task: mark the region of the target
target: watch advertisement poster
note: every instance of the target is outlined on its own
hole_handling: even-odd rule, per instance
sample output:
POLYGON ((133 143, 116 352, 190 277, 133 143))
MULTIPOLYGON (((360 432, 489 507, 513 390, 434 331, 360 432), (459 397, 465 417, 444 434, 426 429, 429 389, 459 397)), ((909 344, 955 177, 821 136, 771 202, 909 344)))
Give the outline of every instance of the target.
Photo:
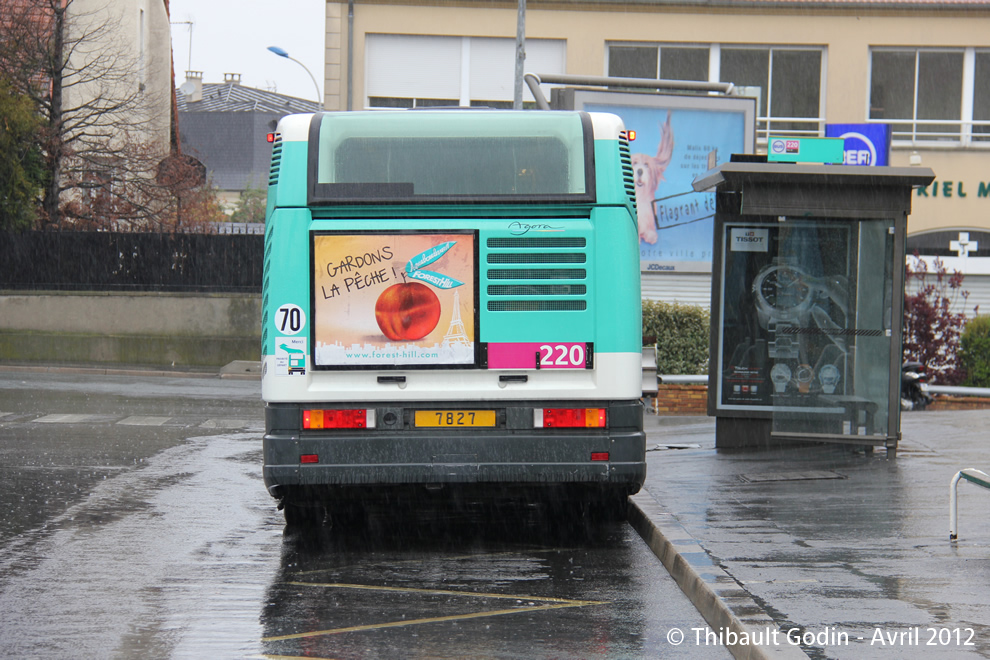
POLYGON ((848 224, 789 219, 776 224, 725 224, 723 240, 721 322, 719 341, 719 407, 727 409, 765 409, 811 405, 810 397, 845 393, 850 386, 848 372, 853 302, 850 282, 855 282, 854 252, 848 224))
POLYGON ((317 232, 312 235, 313 331, 314 369, 474 366, 477 362, 476 277, 476 234, 472 232, 317 232))

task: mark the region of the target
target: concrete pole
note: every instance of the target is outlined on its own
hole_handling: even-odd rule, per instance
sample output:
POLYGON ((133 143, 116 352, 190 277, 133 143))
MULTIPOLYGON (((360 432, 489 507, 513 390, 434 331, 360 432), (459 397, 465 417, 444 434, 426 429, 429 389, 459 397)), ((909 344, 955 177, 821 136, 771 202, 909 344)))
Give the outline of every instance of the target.
POLYGON ((525 56, 525 30, 526 0, 518 0, 517 32, 516 39, 516 52, 514 86, 514 92, 513 109, 518 110, 522 109, 523 80, 525 56))

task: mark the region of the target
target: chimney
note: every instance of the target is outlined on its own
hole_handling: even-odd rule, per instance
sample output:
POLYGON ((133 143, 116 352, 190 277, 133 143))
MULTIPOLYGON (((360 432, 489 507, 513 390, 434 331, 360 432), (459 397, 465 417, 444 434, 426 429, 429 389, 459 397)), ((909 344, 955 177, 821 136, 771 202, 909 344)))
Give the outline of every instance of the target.
POLYGON ((224 73, 224 83, 227 83, 239 85, 241 81, 241 73, 224 73))
POLYGON ((185 71, 186 81, 180 88, 184 95, 187 103, 194 103, 202 100, 203 82, 203 73, 200 71, 185 71))

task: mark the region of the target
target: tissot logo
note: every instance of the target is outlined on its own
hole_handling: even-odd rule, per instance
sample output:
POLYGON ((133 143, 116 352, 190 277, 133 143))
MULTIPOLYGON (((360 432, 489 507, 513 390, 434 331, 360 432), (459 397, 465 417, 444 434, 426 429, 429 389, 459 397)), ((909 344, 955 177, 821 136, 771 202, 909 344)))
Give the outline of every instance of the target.
POLYGON ((732 228, 730 234, 730 251, 764 252, 768 251, 767 243, 769 238, 769 234, 767 229, 732 228))

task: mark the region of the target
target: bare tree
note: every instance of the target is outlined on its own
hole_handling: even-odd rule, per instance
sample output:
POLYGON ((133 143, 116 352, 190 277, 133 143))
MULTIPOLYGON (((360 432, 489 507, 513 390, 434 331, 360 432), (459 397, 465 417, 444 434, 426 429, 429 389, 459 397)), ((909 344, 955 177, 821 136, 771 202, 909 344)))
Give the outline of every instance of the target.
POLYGON ((173 195, 155 180, 158 165, 168 153, 169 100, 143 83, 148 64, 143 53, 134 53, 122 36, 121 18, 107 5, 97 6, 94 0, 0 0, 0 63, 19 93, 31 98, 44 122, 43 141, 47 185, 42 200, 42 222, 55 227, 76 223, 91 226, 109 223, 119 229, 131 228, 168 214, 173 195), (164 133, 154 130, 155 123, 166 125, 164 133))

